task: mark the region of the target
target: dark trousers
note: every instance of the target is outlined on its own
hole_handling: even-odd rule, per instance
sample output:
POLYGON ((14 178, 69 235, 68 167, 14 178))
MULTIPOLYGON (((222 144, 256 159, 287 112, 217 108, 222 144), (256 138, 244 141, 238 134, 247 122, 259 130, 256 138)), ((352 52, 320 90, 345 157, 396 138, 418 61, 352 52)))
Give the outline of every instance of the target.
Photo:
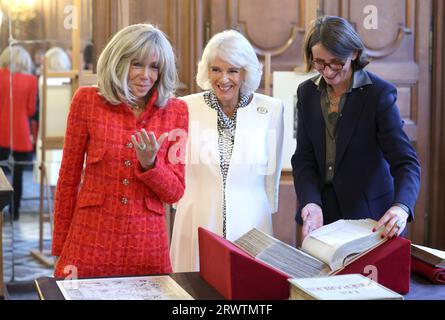
POLYGON ((343 218, 338 202, 338 200, 334 189, 331 184, 325 184, 322 194, 322 200, 323 208, 322 206, 323 214, 323 224, 325 225, 334 222, 343 218))
MULTIPOLYGON (((14 190, 13 203, 11 212, 13 212, 14 218, 16 221, 19 217, 20 201, 22 197, 23 179, 23 171, 24 165, 20 164, 14 163, 12 170, 13 171, 12 182, 12 186, 14 190)), ((12 156, 15 162, 32 161, 33 153, 31 152, 22 152, 12 151, 12 156)), ((7 148, 0 147, 0 161, 7 160, 11 150, 7 148)), ((6 175, 9 171, 9 168, 5 166, 1 166, 6 175)))

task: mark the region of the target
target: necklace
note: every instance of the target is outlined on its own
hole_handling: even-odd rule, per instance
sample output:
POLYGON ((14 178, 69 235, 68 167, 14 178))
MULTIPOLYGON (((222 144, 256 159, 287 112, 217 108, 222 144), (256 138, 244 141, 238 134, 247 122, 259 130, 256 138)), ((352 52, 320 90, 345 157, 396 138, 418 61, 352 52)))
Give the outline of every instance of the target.
POLYGON ((148 96, 144 96, 146 97, 136 100, 135 104, 129 104, 129 106, 133 111, 138 112, 143 112, 141 111, 145 110, 147 102, 148 102, 148 96), (138 103, 143 103, 143 106, 139 106, 141 105, 138 103))
POLYGON ((129 105, 132 110, 137 111, 141 111, 145 109, 145 108, 142 107, 138 105, 129 105))
POLYGON ((339 104, 341 96, 334 96, 328 89, 328 93, 329 111, 330 113, 334 112, 338 112, 339 106, 339 104))
POLYGON ((145 98, 142 106, 137 102, 133 104, 128 104, 130 108, 131 108, 133 112, 141 113, 146 109, 146 105, 147 101, 145 98))

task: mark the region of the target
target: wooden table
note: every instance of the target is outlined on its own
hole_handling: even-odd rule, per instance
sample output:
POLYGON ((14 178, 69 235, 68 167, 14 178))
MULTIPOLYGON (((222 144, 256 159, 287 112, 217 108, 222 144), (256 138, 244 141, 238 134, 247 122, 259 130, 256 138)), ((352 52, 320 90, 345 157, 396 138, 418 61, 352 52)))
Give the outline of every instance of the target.
MULTIPOLYGON (((197 300, 223 300, 224 298, 212 287, 201 278, 198 272, 189 272, 185 273, 177 273, 169 275, 177 282, 190 294, 197 300)), ((436 285, 412 273, 411 277, 410 288, 410 292, 404 295, 404 300, 445 300, 445 285, 436 285)), ((54 278, 50 277, 42 277, 35 280, 36 289, 41 300, 64 300, 64 298, 58 287, 54 278)))
POLYGON ((3 227, 3 208, 10 202, 12 194, 13 194, 13 190, 2 169, 0 167, 0 299, 3 299, 5 292, 4 282, 3 275, 3 249, 2 245, 3 241, 3 233, 2 235, 3 227))

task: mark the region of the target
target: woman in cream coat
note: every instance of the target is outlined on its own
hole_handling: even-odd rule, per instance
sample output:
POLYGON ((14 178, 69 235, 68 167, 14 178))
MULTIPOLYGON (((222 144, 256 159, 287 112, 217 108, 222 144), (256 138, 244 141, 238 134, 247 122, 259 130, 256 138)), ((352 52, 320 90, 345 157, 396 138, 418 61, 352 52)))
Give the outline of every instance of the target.
POLYGON ((197 83, 205 92, 183 97, 189 108, 189 134, 186 155, 186 189, 183 197, 178 204, 175 219, 170 253, 174 272, 199 271, 198 227, 202 227, 233 241, 254 227, 272 236, 272 214, 278 210, 278 191, 282 161, 283 121, 283 104, 279 100, 253 92, 258 88, 261 78, 262 66, 249 42, 239 33, 233 30, 228 30, 215 35, 209 42, 205 49, 198 67, 197 83))

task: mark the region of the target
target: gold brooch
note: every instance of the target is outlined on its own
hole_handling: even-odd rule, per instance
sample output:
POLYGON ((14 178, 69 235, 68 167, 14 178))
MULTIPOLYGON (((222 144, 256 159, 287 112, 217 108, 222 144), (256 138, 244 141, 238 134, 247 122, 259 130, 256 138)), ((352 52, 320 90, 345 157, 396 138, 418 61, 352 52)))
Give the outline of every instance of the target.
POLYGON ((265 107, 259 106, 261 107, 257 107, 257 112, 261 114, 266 114, 268 113, 268 109, 265 107))

